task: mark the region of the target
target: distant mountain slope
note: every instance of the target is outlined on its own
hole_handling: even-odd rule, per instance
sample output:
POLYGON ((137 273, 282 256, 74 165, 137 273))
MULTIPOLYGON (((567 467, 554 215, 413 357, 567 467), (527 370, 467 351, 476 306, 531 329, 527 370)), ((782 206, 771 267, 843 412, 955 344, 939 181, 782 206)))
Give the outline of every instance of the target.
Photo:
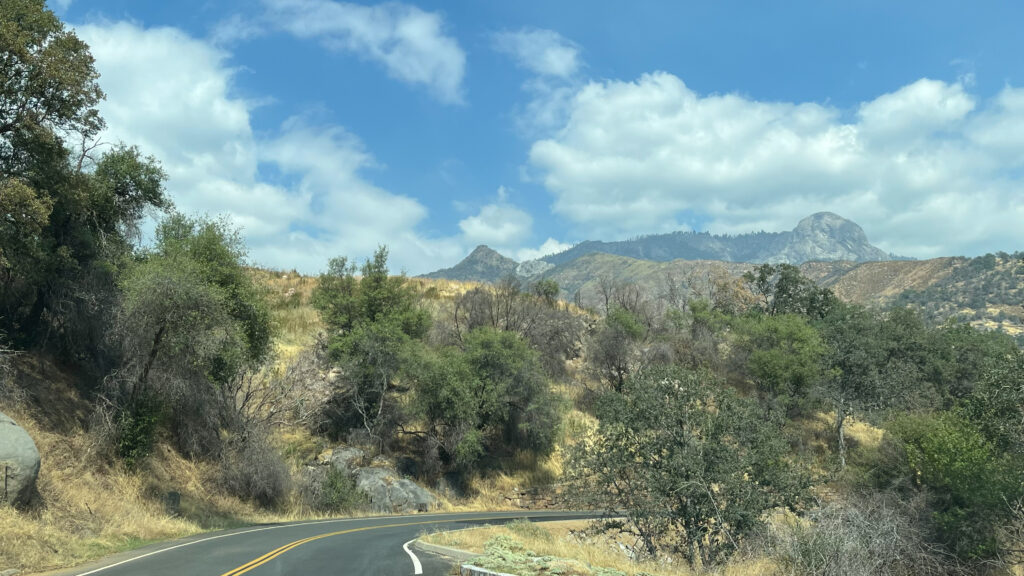
POLYGON ((802 219, 793 231, 776 233, 760 232, 736 236, 714 235, 707 233, 683 232, 647 236, 630 240, 615 242, 585 241, 562 253, 547 256, 541 259, 555 265, 561 265, 587 254, 597 252, 653 261, 692 260, 714 260, 730 262, 785 262, 795 264, 817 260, 844 260, 857 262, 891 260, 889 255, 870 244, 862 228, 855 223, 830 212, 821 212, 802 219))
POLYGON ((425 278, 455 280, 473 282, 495 282, 510 274, 515 274, 519 265, 516 261, 504 256, 487 246, 480 245, 463 260, 451 268, 443 269, 421 276, 425 278))
POLYGON ((775 233, 761 232, 733 236, 688 232, 653 235, 619 242, 585 241, 563 252, 520 264, 486 246, 479 246, 462 261, 453 267, 426 274, 426 278, 443 278, 462 281, 494 282, 512 273, 527 279, 548 273, 551 269, 566 265, 586 255, 598 253, 658 262, 669 262, 677 260, 761 263, 766 262, 800 264, 811 261, 842 261, 859 262, 892 260, 885 252, 871 245, 860 226, 833 213, 821 212, 802 219, 792 231, 775 233))
MULTIPOLYGON (((977 258, 949 257, 919 261, 851 262, 808 262, 800 266, 801 272, 822 286, 830 288, 843 300, 871 306, 894 304, 916 306, 930 321, 939 322, 955 317, 979 327, 1002 330, 1024 342, 1024 253, 981 256, 977 258)), ((668 262, 656 262, 606 254, 593 253, 552 269, 542 276, 558 282, 567 298, 578 293, 584 305, 597 306, 601 303, 601 280, 638 283, 646 294, 656 298, 667 293, 669 282, 674 282, 683 296, 690 297, 706 295, 708 279, 723 274, 735 279, 758 264, 679 260, 668 262)))

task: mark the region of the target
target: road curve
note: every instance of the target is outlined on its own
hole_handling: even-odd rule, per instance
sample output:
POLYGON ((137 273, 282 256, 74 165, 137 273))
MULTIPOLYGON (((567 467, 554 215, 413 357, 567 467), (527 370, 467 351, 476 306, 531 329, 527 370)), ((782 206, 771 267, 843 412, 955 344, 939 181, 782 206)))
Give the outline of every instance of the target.
POLYGON ((502 523, 521 518, 542 521, 564 520, 593 517, 593 513, 557 511, 522 511, 514 512, 448 513, 337 519, 264 525, 206 534, 146 547, 73 570, 51 573, 51 576, 222 576, 350 575, 411 576, 420 568, 425 576, 448 574, 451 561, 429 554, 407 550, 404 545, 426 531, 461 529, 477 525, 502 523))

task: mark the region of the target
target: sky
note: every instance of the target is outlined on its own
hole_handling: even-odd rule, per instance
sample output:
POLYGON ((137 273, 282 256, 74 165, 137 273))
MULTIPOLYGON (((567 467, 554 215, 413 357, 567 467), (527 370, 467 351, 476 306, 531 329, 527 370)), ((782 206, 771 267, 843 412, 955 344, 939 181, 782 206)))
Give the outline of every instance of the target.
POLYGON ((1020 2, 952 1, 763 2, 719 0, 610 2, 578 0, 500 2, 485 0, 360 3, 325 0, 178 0, 171 2, 52 0, 50 7, 90 45, 107 99, 99 106, 108 126, 102 141, 133 144, 162 162, 176 207, 187 213, 227 216, 243 232, 253 264, 316 274, 335 255, 361 260, 387 244, 393 270, 418 274, 454 264, 481 243, 521 261, 566 249, 580 240, 610 240, 681 229, 728 233, 790 230, 805 215, 832 210, 862 225, 872 243, 891 253, 920 258, 1024 249, 1024 34, 1018 33, 1024 10, 1020 2))

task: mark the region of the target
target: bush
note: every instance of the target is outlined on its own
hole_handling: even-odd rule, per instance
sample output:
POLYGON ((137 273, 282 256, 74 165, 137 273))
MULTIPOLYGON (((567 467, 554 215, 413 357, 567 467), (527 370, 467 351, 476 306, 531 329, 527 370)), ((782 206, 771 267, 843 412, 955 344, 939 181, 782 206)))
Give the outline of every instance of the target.
POLYGON ((904 442, 912 482, 926 493, 935 524, 934 538, 963 560, 985 560, 997 557, 1002 552, 997 532, 1011 511, 1006 503, 1019 497, 1021 488, 1012 460, 1001 454, 971 424, 950 413, 937 416, 905 416, 890 423, 886 428, 904 442))
POLYGON ((871 576, 934 575, 954 573, 956 566, 943 552, 927 542, 927 513, 920 498, 906 502, 880 495, 868 495, 843 502, 830 503, 809 513, 806 518, 794 518, 772 524, 767 534, 766 551, 780 566, 782 574, 793 576, 871 576))
POLYGON ((357 489, 354 479, 344 472, 332 467, 316 467, 307 469, 301 490, 301 494, 306 505, 314 511, 325 513, 339 513, 350 512, 364 507, 367 503, 365 495, 357 489))
POLYGON ((221 459, 221 481, 223 488, 231 494, 243 499, 255 502, 264 508, 274 508, 283 503, 290 487, 290 477, 288 469, 282 458, 269 443, 264 433, 258 430, 249 432, 237 438, 229 444, 221 459))

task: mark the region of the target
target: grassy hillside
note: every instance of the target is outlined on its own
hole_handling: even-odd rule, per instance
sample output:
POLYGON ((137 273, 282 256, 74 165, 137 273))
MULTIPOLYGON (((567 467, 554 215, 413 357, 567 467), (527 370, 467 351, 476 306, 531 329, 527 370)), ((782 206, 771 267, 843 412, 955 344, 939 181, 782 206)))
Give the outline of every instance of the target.
MULTIPOLYGON (((802 273, 846 301, 871 306, 912 305, 921 309, 929 320, 940 323, 952 317, 966 320, 976 327, 999 330, 1016 337, 1024 337, 1024 255, 1018 254, 988 255, 976 258, 948 257, 917 261, 902 260, 877 262, 809 262, 799 266, 802 273)), ((558 282, 567 297, 578 293, 584 305, 597 306, 601 301, 601 281, 637 283, 648 294, 656 298, 665 295, 673 283, 686 297, 707 297, 710 284, 715 277, 739 278, 756 264, 695 260, 660 262, 596 253, 586 255, 549 271, 544 276, 558 282)))

